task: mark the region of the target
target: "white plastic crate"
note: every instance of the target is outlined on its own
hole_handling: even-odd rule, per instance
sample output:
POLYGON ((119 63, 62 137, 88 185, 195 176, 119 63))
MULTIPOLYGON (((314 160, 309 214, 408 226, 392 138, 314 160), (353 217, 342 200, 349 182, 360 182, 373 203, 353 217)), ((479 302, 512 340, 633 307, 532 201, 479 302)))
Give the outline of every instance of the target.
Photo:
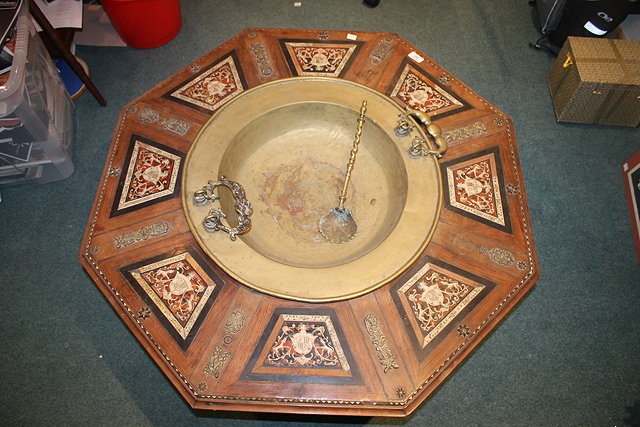
POLYGON ((45 183, 67 178, 73 173, 72 151, 73 131, 72 121, 73 113, 73 104, 46 49, 32 23, 28 11, 28 1, 23 1, 16 23, 15 33, 15 42, 12 68, 8 79, 0 88, 0 186, 30 182, 45 183))

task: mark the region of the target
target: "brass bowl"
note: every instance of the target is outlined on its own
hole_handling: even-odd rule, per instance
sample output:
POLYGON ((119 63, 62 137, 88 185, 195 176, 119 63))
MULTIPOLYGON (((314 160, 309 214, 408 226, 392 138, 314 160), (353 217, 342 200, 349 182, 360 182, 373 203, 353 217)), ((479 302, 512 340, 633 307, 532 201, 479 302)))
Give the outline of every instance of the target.
MULTIPOLYGON (((412 157, 407 153, 412 137, 398 137, 394 132, 402 108, 389 98, 367 87, 345 80, 320 77, 301 77, 274 81, 248 90, 217 111, 199 133, 187 155, 182 184, 183 207, 190 229, 203 250, 225 271, 240 282, 254 289, 277 297, 310 302, 336 301, 355 297, 371 291, 394 279, 411 265, 424 250, 434 231, 442 205, 442 186, 438 163, 433 156, 412 157), (233 242, 226 233, 206 231, 202 223, 212 206, 195 206, 192 195, 211 180, 216 181, 221 175, 242 185, 253 207, 252 228, 233 242), (354 135, 361 102, 366 99, 368 106, 360 146, 345 206, 351 210, 358 223, 358 235, 348 243, 336 244, 326 241, 318 231, 319 218, 337 204, 354 135)), ((228 216, 229 226, 234 228, 234 196, 219 186, 220 199, 217 203, 228 216)), ((418 126, 413 132, 426 139, 424 131, 418 126)))

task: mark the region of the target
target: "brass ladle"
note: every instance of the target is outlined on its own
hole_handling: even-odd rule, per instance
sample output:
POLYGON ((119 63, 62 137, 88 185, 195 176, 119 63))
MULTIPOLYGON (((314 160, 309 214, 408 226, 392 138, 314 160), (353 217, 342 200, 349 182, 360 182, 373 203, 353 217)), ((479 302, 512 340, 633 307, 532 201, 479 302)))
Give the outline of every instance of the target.
POLYGON ((362 132, 367 105, 367 101, 363 100, 357 124, 357 129, 348 161, 344 184, 340 194, 338 206, 333 208, 326 214, 320 218, 319 225, 319 229, 322 235, 328 240, 333 243, 343 243, 349 241, 354 238, 357 232, 357 224, 352 215, 351 210, 343 208, 346 200, 347 190, 351 177, 352 170, 353 170, 362 132))

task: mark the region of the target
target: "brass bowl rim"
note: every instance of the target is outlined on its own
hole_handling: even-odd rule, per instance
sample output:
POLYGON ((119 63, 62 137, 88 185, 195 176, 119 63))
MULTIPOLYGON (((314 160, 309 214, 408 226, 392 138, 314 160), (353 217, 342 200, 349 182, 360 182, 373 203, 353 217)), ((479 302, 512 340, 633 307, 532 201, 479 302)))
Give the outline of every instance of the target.
MULTIPOLYGON (((257 291, 273 296, 290 300, 318 303, 346 300, 361 296, 381 287, 395 279, 408 269, 421 255, 430 241, 435 231, 435 227, 439 220, 443 199, 442 179, 439 165, 434 156, 427 156, 420 159, 409 159, 406 151, 407 145, 402 147, 405 168, 412 161, 421 160, 421 168, 429 168, 435 180, 436 197, 433 214, 426 234, 422 234, 421 242, 403 262, 393 271, 378 279, 368 279, 374 283, 363 287, 330 295, 304 295, 298 292, 282 291, 280 285, 275 286, 273 282, 281 279, 268 277, 269 283, 265 283, 264 278, 246 278, 246 271, 239 272, 227 265, 230 255, 225 257, 224 249, 211 249, 203 237, 216 239, 220 245, 232 250, 242 246, 249 247, 239 238, 234 242, 228 243, 229 237, 223 233, 208 233, 200 229, 202 225, 188 214, 193 207, 191 196, 187 189, 188 181, 187 177, 189 164, 201 138, 208 130, 209 126, 234 105, 260 91, 267 90, 273 86, 311 82, 316 82, 345 85, 371 94, 388 105, 399 114, 404 112, 403 108, 391 98, 373 89, 353 81, 321 76, 312 77, 295 77, 276 80, 259 85, 244 91, 217 110, 202 127, 196 136, 185 158, 183 177, 181 181, 181 195, 183 211, 191 233, 202 249, 220 268, 237 281, 257 291)), ((304 270, 317 270, 319 283, 320 276, 334 267, 313 269, 288 265, 267 259, 267 265, 278 264, 283 271, 291 270, 290 280, 296 280, 297 275, 304 270)), ((376 248, 361 258, 347 263, 361 266, 362 261, 381 248, 376 248)), ((260 259, 265 257, 251 248, 242 255, 254 256, 260 259)), ((414 122, 416 132, 423 138, 428 138, 421 126, 414 122)), ((390 236, 379 245, 381 246, 395 233, 391 232, 390 236)), ((220 151, 225 152, 228 146, 224 146, 220 151)), ((408 138, 404 138, 403 143, 408 144, 408 138)), ((394 129, 389 129, 390 136, 394 129)), ((213 175, 210 179, 218 179, 213 175)), ((267 277, 271 271, 266 271, 267 277)), ((407 184, 411 188, 411 181, 407 184)))

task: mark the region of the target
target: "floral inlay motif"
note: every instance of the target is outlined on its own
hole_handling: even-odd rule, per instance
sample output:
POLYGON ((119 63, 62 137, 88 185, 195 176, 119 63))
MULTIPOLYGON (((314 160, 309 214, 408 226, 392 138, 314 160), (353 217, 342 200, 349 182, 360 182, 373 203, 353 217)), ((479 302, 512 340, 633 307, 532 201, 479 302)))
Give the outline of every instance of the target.
POLYGON ((273 74, 273 68, 264 43, 262 42, 257 42, 250 45, 254 55, 259 66, 260 71, 263 76, 268 77, 273 74))
POLYGON ((410 65, 406 65, 390 95, 391 96, 399 99, 407 105, 412 108, 426 112, 431 112, 435 111, 442 112, 448 111, 462 107, 464 105, 445 90, 415 70, 410 65))
POLYGON ((505 225, 505 219, 500 191, 500 185, 494 156, 490 154, 447 168, 449 195, 451 205, 500 225, 505 225))
POLYGON ((348 371, 350 368, 339 342, 336 333, 329 316, 301 315, 292 315, 284 314, 278 332, 264 361, 264 365, 268 366, 302 368, 333 368, 348 371))
POLYGON ((118 206, 118 210, 126 208, 171 194, 175 191, 181 157, 136 139, 131 155, 127 172, 118 206))
POLYGON ((295 72, 298 76, 327 76, 338 77, 344 69, 355 50, 357 46, 356 44, 323 43, 311 42, 313 43, 301 42, 285 42, 284 44, 286 51, 290 58, 295 72))
POLYGON ((462 324, 457 328, 458 335, 464 338, 465 338, 471 334, 471 332, 469 328, 466 325, 462 324))
POLYGON ((216 346, 203 370, 207 374, 215 378, 219 378, 221 369, 226 361, 231 355, 232 353, 218 346, 216 346))
POLYGON ((170 96, 191 104, 213 111, 220 107, 245 90, 242 83, 237 67, 232 56, 230 55, 181 87, 171 92, 170 96))
POLYGON ((423 347, 433 340, 482 290, 485 286, 466 283, 459 278, 450 276, 444 271, 440 271, 434 266, 427 264, 397 291, 407 309, 407 314, 411 313, 411 322, 414 326, 414 330, 421 339, 423 347))
POLYGON ((423 278, 419 280, 415 286, 411 288, 406 295, 411 304, 412 309, 414 314, 419 321, 422 329, 427 332, 431 331, 447 313, 465 297, 471 291, 470 287, 436 272, 430 271, 423 278))
POLYGON ((187 252, 173 257, 147 265, 130 272, 135 279, 176 330, 185 339, 193 327, 206 302, 215 288, 215 284, 207 284, 195 261, 187 252))

